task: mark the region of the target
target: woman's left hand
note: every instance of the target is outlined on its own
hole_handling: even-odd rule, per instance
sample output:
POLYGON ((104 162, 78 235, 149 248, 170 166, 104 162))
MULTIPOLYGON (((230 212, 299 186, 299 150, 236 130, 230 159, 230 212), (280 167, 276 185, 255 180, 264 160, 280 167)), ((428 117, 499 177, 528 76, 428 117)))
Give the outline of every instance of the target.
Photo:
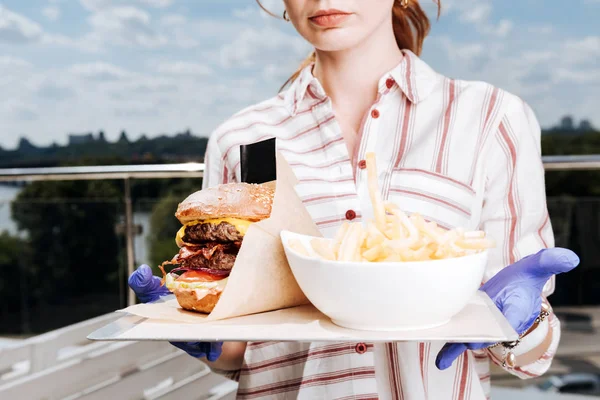
MULTIPOLYGON (((566 249, 554 248, 543 250, 533 255, 524 258, 514 264, 503 269, 482 286, 480 290, 484 291, 494 302, 515 330, 520 335, 531 327, 541 311, 542 293, 543 288, 547 281, 554 275, 567 272, 575 268, 579 263, 579 259, 576 254, 566 249)), ((442 370, 447 369, 466 349, 475 350, 489 347, 492 343, 456 343, 445 345, 439 353, 436 360, 436 366, 442 370)))

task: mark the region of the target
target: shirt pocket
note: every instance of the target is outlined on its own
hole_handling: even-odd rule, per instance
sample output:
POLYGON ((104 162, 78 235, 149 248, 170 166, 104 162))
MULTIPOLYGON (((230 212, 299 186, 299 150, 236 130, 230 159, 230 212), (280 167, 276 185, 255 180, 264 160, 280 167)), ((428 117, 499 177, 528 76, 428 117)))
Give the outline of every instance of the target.
POLYGON ((474 229, 472 225, 472 216, 475 199, 475 192, 472 187, 451 177, 419 169, 396 168, 392 172, 392 176, 388 196, 388 200, 397 205, 406 213, 418 213, 426 219, 437 223, 444 228, 451 229, 457 228, 474 229))

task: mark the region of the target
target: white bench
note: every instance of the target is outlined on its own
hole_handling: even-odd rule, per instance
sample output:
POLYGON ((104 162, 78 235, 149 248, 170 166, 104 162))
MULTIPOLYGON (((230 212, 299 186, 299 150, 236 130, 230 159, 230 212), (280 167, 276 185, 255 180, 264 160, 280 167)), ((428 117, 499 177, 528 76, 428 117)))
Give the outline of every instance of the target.
POLYGON ((204 364, 165 342, 91 342, 86 339, 86 335, 118 318, 116 314, 109 314, 28 339, 13 345, 0 349, 0 399, 52 400, 57 399, 73 400, 78 399, 92 400, 97 399, 208 399, 235 399, 236 384, 211 372, 204 364))

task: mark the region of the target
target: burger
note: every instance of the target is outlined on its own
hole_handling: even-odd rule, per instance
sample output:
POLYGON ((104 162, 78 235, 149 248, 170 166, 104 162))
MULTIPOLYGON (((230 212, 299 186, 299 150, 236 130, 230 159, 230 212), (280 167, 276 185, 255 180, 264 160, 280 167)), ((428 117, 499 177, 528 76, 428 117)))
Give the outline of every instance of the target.
POLYGON ((173 259, 162 264, 160 268, 163 273, 163 283, 175 295, 180 306, 184 309, 204 313, 212 312, 224 289, 249 226, 270 216, 274 193, 273 186, 242 183, 231 183, 205 189, 193 193, 179 204, 175 216, 182 225, 176 236, 176 243, 180 249, 173 259), (174 268, 166 274, 165 266, 170 264, 174 268))

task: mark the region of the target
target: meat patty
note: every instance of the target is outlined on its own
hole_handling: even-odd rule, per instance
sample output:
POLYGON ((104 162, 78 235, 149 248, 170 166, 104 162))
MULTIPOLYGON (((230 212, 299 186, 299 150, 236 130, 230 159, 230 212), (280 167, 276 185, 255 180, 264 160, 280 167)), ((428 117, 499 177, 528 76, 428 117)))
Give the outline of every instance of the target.
POLYGON ((186 246, 181 248, 179 253, 174 258, 171 262, 179 265, 181 267, 193 269, 206 268, 220 270, 232 270, 241 244, 240 242, 231 242, 226 244, 211 242, 203 245, 195 246, 186 246))
POLYGON ((237 230, 235 226, 226 222, 222 222, 217 225, 206 223, 200 223, 186 227, 184 236, 183 237, 183 241, 187 243, 193 243, 216 242, 223 243, 240 241, 243 239, 243 235, 237 230))

